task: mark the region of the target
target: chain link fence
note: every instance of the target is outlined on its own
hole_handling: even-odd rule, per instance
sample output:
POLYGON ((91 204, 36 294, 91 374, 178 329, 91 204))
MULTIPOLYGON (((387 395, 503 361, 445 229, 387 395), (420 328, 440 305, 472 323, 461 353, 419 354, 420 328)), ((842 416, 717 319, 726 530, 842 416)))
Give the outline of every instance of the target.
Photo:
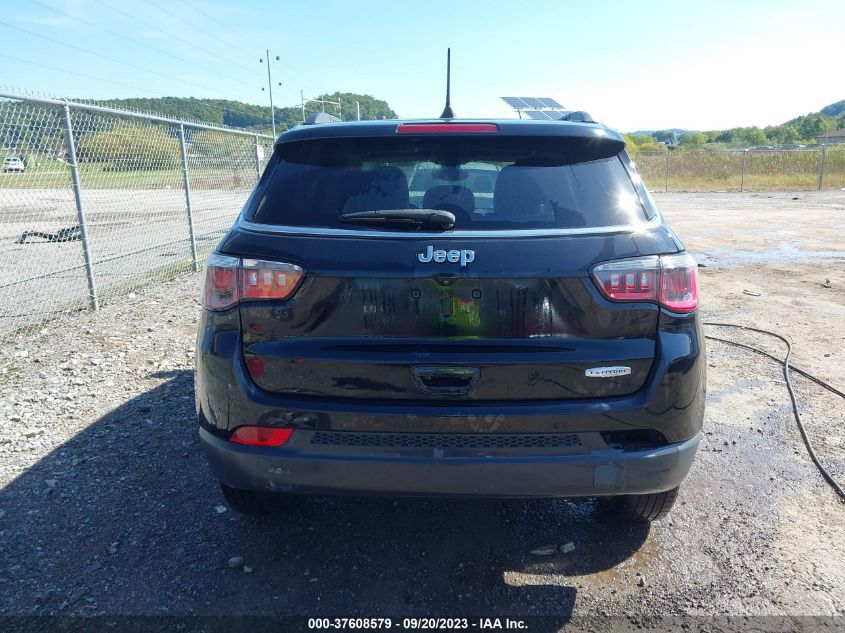
POLYGON ((197 269, 232 224, 272 152, 272 136, 58 100, 0 93, 0 154, 3 159, 3 172, 0 176, 0 340, 22 333, 62 314, 82 309, 96 309, 101 302, 126 294, 139 287, 197 269))
POLYGON ((641 176, 652 191, 672 191, 727 192, 824 190, 845 188, 845 144, 792 150, 673 150, 636 152, 631 156, 641 176))
MULTIPOLYGON (((64 313, 97 308, 99 304, 138 288, 197 268, 228 229, 272 153, 272 136, 86 104, 0 92, 0 157, 5 161, 0 179, 0 340, 28 331, 64 313)), ((802 150, 688 151, 637 152, 632 156, 642 177, 653 191, 752 191, 845 189, 845 146, 802 150)))

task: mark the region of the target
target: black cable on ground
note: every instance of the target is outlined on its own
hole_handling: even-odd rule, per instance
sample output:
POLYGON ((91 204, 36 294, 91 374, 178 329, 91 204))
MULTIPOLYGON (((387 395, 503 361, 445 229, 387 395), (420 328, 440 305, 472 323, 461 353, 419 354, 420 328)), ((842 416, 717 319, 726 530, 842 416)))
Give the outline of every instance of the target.
POLYGON ((845 491, 836 481, 819 460, 804 427, 798 407, 790 375, 790 368, 829 391, 845 399, 845 393, 803 370, 789 364, 789 358, 791 354, 791 344, 788 339, 777 333, 753 327, 727 323, 713 322, 703 322, 706 326, 726 327, 740 329, 765 334, 779 339, 787 346, 786 356, 782 359, 776 357, 768 352, 746 344, 709 335, 705 335, 707 338, 747 349, 768 357, 782 364, 784 377, 789 394, 795 419, 800 433, 810 458, 827 482, 839 496, 841 502, 845 503, 845 491))

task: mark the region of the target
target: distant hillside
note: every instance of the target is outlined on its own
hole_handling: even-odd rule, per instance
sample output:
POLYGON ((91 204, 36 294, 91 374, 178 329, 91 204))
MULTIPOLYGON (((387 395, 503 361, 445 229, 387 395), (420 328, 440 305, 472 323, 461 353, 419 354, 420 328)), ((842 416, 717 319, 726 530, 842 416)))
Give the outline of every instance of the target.
MULTIPOLYGON (((102 102, 106 105, 117 108, 127 108, 145 111, 180 119, 200 121, 218 125, 222 125, 259 131, 269 131, 271 126, 269 106, 260 106, 232 100, 190 98, 185 97, 164 97, 160 98, 144 98, 114 99, 102 102)), ((329 101, 340 102, 342 106, 342 119, 347 120, 355 119, 355 101, 359 101, 362 119, 397 118, 396 114, 390 107, 386 101, 377 99, 369 95, 338 92, 317 97, 329 101)), ((283 131, 300 123, 302 119, 301 105, 288 107, 276 107, 275 116, 277 131, 283 131)), ((311 103, 305 113, 315 112, 317 104, 311 103)), ((337 116, 336 107, 327 105, 327 111, 337 116)))
MULTIPOLYGON (((659 130, 662 132, 666 132, 674 134, 676 136, 680 136, 689 132, 691 132, 694 130, 690 130, 678 128, 672 128, 664 130, 659 130)), ((641 130, 630 133, 633 135, 647 135, 651 136, 655 134, 658 130, 641 130)))
POLYGON ((819 113, 828 116, 837 116, 845 112, 845 100, 840 100, 821 109, 819 113))
POLYGON ((629 151, 651 151, 661 149, 666 138, 670 139, 673 147, 692 148, 704 146, 711 147, 748 147, 766 145, 781 145, 814 144, 818 136, 830 131, 845 128, 845 99, 824 107, 820 111, 800 116, 779 125, 760 128, 755 126, 725 130, 695 131, 676 128, 651 131, 638 131, 625 135, 629 151))

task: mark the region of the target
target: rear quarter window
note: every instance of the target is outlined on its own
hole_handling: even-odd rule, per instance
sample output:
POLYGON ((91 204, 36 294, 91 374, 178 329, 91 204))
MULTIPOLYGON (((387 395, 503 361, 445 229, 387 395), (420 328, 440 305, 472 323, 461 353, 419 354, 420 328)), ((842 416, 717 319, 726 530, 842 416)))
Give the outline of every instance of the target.
POLYGON ((414 208, 445 209, 456 216, 455 229, 482 230, 584 228, 634 225, 648 220, 641 194, 635 186, 615 144, 602 148, 583 139, 533 137, 439 138, 410 138, 339 139, 298 141, 279 145, 252 199, 245 218, 257 223, 281 226, 378 230, 370 227, 353 227, 339 218, 343 213, 414 208))

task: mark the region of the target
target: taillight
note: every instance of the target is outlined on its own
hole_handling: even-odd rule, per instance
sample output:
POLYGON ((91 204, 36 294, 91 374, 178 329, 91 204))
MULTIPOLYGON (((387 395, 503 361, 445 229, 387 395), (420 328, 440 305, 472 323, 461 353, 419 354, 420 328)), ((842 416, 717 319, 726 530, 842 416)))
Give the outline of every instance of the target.
POLYGON ((616 301, 657 301, 666 309, 677 312, 690 312, 698 307, 697 266, 695 261, 687 252, 674 255, 654 256, 613 261, 598 265, 592 271, 592 276, 597 286, 607 298, 616 301))
POLYGON ((212 253, 206 260, 206 273, 203 294, 203 306, 211 310, 220 310, 225 309, 237 303, 240 297, 238 276, 239 258, 212 253))
POLYGON ((692 256, 686 253, 661 257, 661 280, 659 300, 663 307, 676 312, 690 312, 698 308, 697 268, 697 264, 692 256))
POLYGON ((205 284, 203 294, 203 306, 210 310, 222 310, 230 308, 242 300, 284 300, 292 294, 303 274, 303 268, 289 263, 249 259, 244 259, 213 253, 207 258, 205 284))
POLYGON ((595 267, 592 272, 599 287, 608 298, 616 300, 639 301, 653 301, 657 299, 657 290, 660 271, 660 262, 658 256, 608 262, 595 267))
POLYGON ((285 299, 290 295, 302 275, 302 268, 293 264, 278 262, 248 259, 243 259, 241 266, 241 285, 242 299, 285 299))
POLYGON ((272 428, 252 426, 243 426, 236 429, 230 437, 229 442, 257 446, 280 446, 285 444, 293 434, 294 430, 290 428, 272 428))

